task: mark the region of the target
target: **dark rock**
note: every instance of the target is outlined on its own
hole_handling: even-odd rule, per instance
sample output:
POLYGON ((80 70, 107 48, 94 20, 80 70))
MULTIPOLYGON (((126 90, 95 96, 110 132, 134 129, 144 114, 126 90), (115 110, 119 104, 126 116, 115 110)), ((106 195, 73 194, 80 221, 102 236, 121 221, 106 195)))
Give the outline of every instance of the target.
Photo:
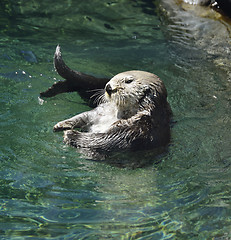
POLYGON ((213 6, 216 8, 216 9, 225 15, 229 16, 230 18, 231 16, 231 0, 216 0, 216 2, 217 4, 213 6))

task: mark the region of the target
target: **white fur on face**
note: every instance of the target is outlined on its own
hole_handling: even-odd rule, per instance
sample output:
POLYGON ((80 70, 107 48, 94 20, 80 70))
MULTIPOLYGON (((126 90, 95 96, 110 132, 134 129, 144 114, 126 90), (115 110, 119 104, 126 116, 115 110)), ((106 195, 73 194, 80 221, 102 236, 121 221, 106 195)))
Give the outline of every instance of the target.
POLYGON ((130 109, 135 110, 137 111, 139 107, 139 99, 142 98, 142 97, 144 93, 147 88, 147 86, 140 81, 134 77, 129 75, 128 76, 120 77, 117 75, 108 82, 112 88, 112 92, 110 96, 106 91, 105 93, 105 97, 108 102, 114 102, 120 110, 130 109))

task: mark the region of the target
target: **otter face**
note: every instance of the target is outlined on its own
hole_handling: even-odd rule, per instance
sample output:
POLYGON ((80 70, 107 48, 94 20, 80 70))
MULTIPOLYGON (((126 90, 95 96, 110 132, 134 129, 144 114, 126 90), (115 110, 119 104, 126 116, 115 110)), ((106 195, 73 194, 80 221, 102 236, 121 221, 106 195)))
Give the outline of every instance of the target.
POLYGON ((130 71, 124 72, 119 74, 115 76, 106 84, 105 89, 105 98, 107 102, 113 103, 117 106, 118 110, 121 114, 126 116, 131 115, 135 113, 140 110, 144 102, 144 101, 149 102, 149 105, 154 103, 153 99, 163 98, 167 98, 167 93, 164 85, 162 81, 155 75, 151 73, 142 71, 130 71))
POLYGON ((115 103, 119 110, 123 111, 132 110, 133 113, 138 111, 140 103, 140 101, 145 95, 147 91, 150 87, 149 80, 147 80, 146 75, 150 73, 148 73, 140 71, 131 71, 127 72, 121 73, 114 77, 106 84, 105 89, 105 98, 108 102, 112 102, 115 103))

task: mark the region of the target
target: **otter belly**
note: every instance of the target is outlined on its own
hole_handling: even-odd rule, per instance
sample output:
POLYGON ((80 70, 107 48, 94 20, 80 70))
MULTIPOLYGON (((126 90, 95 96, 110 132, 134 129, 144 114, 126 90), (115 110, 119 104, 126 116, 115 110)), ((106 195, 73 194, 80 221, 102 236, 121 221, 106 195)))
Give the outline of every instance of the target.
MULTIPOLYGON (((90 127, 89 132, 96 133, 104 133, 108 131, 111 125, 117 121, 118 121, 117 112, 118 112, 116 107, 114 105, 110 104, 102 104, 103 106, 97 114, 94 119, 94 124, 90 127)), ((99 108, 101 107, 100 105, 99 108)))

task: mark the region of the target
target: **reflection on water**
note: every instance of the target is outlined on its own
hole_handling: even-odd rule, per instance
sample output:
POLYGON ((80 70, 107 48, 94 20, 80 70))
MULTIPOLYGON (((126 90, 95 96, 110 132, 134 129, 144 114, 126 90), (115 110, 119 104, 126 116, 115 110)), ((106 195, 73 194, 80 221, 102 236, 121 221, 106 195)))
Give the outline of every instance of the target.
POLYGON ((202 50, 182 28, 172 32, 172 26, 163 15, 157 15, 157 9, 152 1, 123 1, 116 2, 98 1, 81 3, 69 1, 65 4, 57 0, 55 5, 46 1, 12 3, 8 1, 1 3, 0 82, 0 123, 1 127, 0 170, 0 209, 0 234, 2 239, 25 239, 30 237, 34 239, 210 239, 227 239, 231 237, 230 224, 230 164, 231 160, 230 145, 230 89, 229 74, 208 58, 207 49, 202 50), (153 72, 162 78, 168 90, 170 102, 176 123, 172 130, 172 141, 167 152, 155 158, 147 152, 138 157, 145 161, 147 156, 153 160, 147 167, 135 169, 118 167, 81 158, 74 149, 63 145, 62 134, 53 134, 52 127, 58 121, 90 108, 75 93, 63 94, 39 103, 38 98, 39 92, 44 90, 60 77, 53 71, 52 58, 57 43, 61 44, 64 50, 64 56, 70 66, 84 72, 88 72, 101 76, 110 76, 125 70, 138 69, 153 72))

